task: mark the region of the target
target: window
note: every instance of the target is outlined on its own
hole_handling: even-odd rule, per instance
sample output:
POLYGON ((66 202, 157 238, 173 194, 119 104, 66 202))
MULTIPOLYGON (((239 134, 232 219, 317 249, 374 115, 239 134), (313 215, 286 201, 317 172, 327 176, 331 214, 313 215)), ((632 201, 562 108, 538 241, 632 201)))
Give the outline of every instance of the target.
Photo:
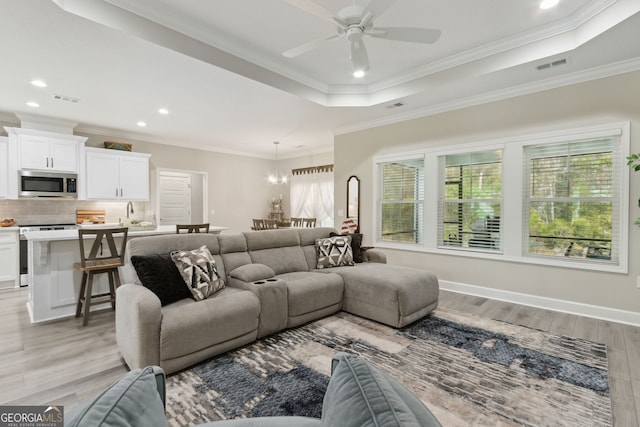
POLYGON ((496 150, 478 152, 445 155, 439 157, 439 183, 438 241, 440 246, 451 248, 472 248, 476 250, 501 250, 500 228, 502 181, 502 150, 496 150))
POLYGON ((291 213, 291 217, 316 218, 316 225, 320 227, 334 227, 334 221, 333 213, 334 209, 334 179, 333 166, 315 167, 293 170, 292 173, 290 189, 291 213))
POLYGON ((376 246, 457 256, 590 270, 626 273, 628 269, 629 187, 629 168, 625 165, 630 143, 630 123, 624 122, 548 132, 532 135, 517 135, 499 140, 466 143, 455 146, 437 146, 432 143, 420 150, 376 157, 374 163, 376 192, 374 242, 376 246))
POLYGON ((420 157, 411 159, 378 163, 379 188, 377 236, 379 241, 410 243, 421 243, 423 238, 424 172, 424 158, 420 157))
POLYGON ((620 184, 617 178, 620 164, 619 136, 582 141, 526 146, 524 150, 524 241, 524 253, 530 256, 557 257, 568 260, 581 260, 593 262, 618 262, 620 247, 620 184))

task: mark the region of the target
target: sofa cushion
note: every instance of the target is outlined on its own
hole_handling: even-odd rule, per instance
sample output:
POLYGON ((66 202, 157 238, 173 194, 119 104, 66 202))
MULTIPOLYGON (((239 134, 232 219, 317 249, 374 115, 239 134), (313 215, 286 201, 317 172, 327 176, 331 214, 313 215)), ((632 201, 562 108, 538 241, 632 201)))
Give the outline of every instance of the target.
POLYGON ((344 289, 343 279, 338 275, 328 273, 306 272, 292 272, 276 276, 280 279, 283 279, 287 285, 289 317, 298 316, 327 307, 340 303, 342 301, 344 289))
POLYGON ((364 359, 352 354, 338 353, 333 357, 332 368, 332 375, 323 401, 322 418, 322 425, 326 427, 372 427, 376 426, 395 427, 437 427, 442 425, 423 403, 411 392, 384 372, 369 364, 364 359))
POLYGON ((166 306, 162 308, 162 317, 160 329, 160 353, 161 361, 186 355, 249 333, 257 329, 260 309, 259 300, 252 292, 229 287, 225 287, 221 291, 202 301, 195 302, 191 299, 185 299, 166 306))
POLYGON ((162 306, 166 305, 184 298, 191 298, 192 294, 186 286, 184 281, 170 255, 171 254, 157 254, 148 256, 135 255, 131 257, 131 262, 143 286, 149 289, 159 297, 162 306))
POLYGON ((66 414, 65 426, 69 427, 84 426, 99 427, 164 426, 168 425, 165 415, 164 403, 159 393, 159 388, 164 392, 164 374, 160 371, 155 371, 153 367, 147 367, 143 369, 136 369, 131 371, 92 400, 88 401, 73 409, 70 413, 66 414), (157 381, 162 381, 160 388, 157 381))
POLYGON ((219 275, 216 263, 206 246, 203 246, 198 249, 187 251, 177 251, 171 252, 171 257, 194 298, 199 301, 207 298, 222 289, 225 285, 224 281, 219 275))
POLYGON ((351 247, 351 236, 333 236, 333 237, 317 239, 315 243, 317 254, 317 264, 316 268, 320 269, 343 266, 354 265, 352 248, 351 247))

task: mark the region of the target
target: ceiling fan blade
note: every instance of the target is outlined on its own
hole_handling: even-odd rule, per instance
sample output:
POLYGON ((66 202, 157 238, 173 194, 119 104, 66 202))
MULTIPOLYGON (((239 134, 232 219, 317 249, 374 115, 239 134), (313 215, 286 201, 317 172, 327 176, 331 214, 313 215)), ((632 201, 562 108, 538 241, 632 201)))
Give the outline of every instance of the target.
POLYGON ((397 0, 370 0, 366 8, 366 11, 370 11, 376 17, 380 16, 397 0))
POLYGON ((375 28, 366 32, 366 34, 372 37, 387 39, 391 40, 418 43, 426 43, 428 44, 433 43, 438 40, 441 34, 441 31, 436 29, 418 28, 406 27, 375 27, 375 28))
POLYGON ((290 58, 292 58, 315 49, 332 40, 342 37, 342 35, 336 34, 324 38, 311 41, 291 49, 283 52, 283 56, 290 58))
POLYGON ((351 42, 351 54, 350 58, 353 66, 354 71, 359 71, 357 70, 366 71, 369 69, 369 61, 368 56, 363 40, 359 39, 351 42))

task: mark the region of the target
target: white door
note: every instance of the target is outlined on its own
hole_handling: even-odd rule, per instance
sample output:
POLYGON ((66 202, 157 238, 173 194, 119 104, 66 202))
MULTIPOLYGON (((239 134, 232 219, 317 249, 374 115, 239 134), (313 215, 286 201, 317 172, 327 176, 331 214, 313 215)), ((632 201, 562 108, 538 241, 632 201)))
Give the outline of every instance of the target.
POLYGON ((191 224, 191 175, 175 172, 163 172, 159 173, 159 191, 160 223, 164 225, 187 224, 191 224))

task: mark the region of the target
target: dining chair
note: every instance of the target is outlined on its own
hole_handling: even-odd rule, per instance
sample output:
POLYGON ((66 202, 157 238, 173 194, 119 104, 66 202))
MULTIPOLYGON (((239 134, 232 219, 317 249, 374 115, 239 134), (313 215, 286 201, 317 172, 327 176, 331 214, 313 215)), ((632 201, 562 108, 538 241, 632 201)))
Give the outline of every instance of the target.
POLYGON ((265 229, 265 224, 264 219, 253 219, 253 225, 252 229, 255 230, 261 230, 265 229))
POLYGON ((75 318, 83 316, 83 327, 88 324, 91 306, 110 302, 113 310, 115 310, 116 297, 115 290, 121 283, 118 268, 124 266, 125 249, 128 235, 128 227, 118 228, 79 229, 78 233, 80 253, 80 262, 74 263, 74 268, 82 271, 82 279, 77 304, 75 318), (93 295, 93 279, 96 274, 107 273, 109 282, 109 291, 93 295), (85 249, 85 240, 89 240, 93 236, 92 243, 88 253, 85 249), (114 240, 121 237, 119 248, 114 240))
POLYGON ((301 225, 305 228, 314 228, 316 225, 316 218, 303 218, 303 225, 301 225))
POLYGON ((208 233, 210 226, 209 222, 204 224, 176 224, 176 233, 179 234, 184 230, 188 233, 208 233))
POLYGON ((299 217, 293 217, 289 220, 291 220, 291 227, 302 227, 303 223, 303 218, 299 217))
POLYGON ((275 219, 265 219, 264 222, 264 228, 267 229, 277 229, 278 227, 278 221, 275 219))

